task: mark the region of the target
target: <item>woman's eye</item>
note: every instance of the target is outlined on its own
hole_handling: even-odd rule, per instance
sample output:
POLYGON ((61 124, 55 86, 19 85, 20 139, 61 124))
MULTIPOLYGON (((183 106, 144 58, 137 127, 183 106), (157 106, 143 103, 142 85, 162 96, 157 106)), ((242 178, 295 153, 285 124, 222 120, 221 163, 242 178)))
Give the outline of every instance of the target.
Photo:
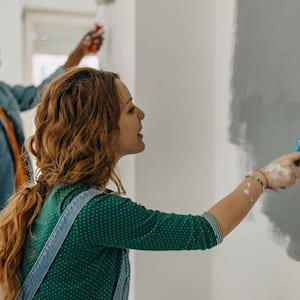
POLYGON ((132 108, 131 107, 129 111, 127 112, 132 113, 133 113, 135 109, 134 105, 132 108))

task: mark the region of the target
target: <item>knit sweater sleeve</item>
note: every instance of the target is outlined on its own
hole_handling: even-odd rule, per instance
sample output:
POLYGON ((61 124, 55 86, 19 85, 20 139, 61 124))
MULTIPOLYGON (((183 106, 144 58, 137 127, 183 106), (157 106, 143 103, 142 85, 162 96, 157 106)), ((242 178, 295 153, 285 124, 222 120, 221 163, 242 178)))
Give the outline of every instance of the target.
MULTIPOLYGON (((78 222, 84 226, 78 226, 81 236, 86 242, 92 246, 99 246, 134 249, 145 250, 186 250, 207 249, 216 245, 220 242, 212 225, 207 216, 203 216, 183 215, 171 213, 166 213, 155 210, 151 210, 128 199, 115 195, 106 195, 93 200, 85 207, 78 217, 78 222)), ((216 222, 214 226, 219 226, 216 222)))

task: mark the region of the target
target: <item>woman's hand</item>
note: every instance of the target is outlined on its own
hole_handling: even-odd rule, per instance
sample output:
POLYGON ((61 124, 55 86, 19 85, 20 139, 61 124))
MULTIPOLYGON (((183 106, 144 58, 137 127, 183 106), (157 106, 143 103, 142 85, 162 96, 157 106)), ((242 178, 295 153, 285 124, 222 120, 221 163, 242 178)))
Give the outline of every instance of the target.
POLYGON ((293 185, 298 177, 300 179, 300 173, 294 162, 300 160, 300 152, 295 152, 284 155, 273 161, 269 164, 263 168, 258 170, 264 174, 267 180, 266 188, 272 189, 273 190, 277 190, 278 188, 282 189, 286 189, 293 185))

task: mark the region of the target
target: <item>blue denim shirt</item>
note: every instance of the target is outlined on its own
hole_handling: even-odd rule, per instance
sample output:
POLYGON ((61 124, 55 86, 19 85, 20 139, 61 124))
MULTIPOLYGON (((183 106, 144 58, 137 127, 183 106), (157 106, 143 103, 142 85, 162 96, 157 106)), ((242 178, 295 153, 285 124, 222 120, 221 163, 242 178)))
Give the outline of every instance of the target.
MULTIPOLYGON (((16 137, 19 145, 23 146, 24 140, 24 134, 20 112, 28 110, 36 106, 39 102, 41 98, 40 96, 43 87, 52 80, 63 72, 65 68, 61 67, 47 78, 38 86, 30 86, 24 87, 19 85, 11 86, 1 81, 0 82, 0 105, 4 110, 9 118, 12 122, 14 127, 16 137)), ((15 190, 15 165, 14 156, 8 139, 6 126, 0 116, 0 210, 5 204, 7 198, 13 194, 15 190)), ((25 162, 29 172, 29 177, 32 177, 32 170, 28 154, 25 152, 25 162)))

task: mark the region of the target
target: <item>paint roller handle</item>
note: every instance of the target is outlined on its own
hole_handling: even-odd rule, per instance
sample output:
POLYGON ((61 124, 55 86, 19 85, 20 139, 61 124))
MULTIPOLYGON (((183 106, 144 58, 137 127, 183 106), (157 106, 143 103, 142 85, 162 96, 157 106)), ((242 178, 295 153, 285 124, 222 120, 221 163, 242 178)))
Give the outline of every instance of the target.
MULTIPOLYGON (((300 138, 299 136, 296 140, 296 145, 295 150, 296 152, 300 152, 300 138)), ((298 168, 300 164, 300 160, 296 160, 295 162, 294 160, 294 163, 298 168)))

